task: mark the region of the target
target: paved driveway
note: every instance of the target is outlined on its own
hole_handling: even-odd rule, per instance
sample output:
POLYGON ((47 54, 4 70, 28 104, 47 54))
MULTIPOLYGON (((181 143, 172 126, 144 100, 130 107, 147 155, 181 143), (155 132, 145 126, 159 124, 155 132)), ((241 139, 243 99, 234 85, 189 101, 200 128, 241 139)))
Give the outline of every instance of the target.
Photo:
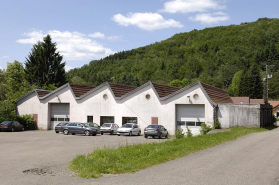
POLYGON ((77 135, 69 135, 57 134, 53 131, 27 131, 23 132, 0 132, 0 185, 21 184, 19 185, 28 184, 67 184, 79 184, 83 182, 83 179, 72 177, 73 174, 65 169, 68 163, 77 155, 90 153, 95 149, 107 147, 115 148, 121 145, 141 143, 152 142, 159 142, 165 140, 153 139, 146 139, 142 136, 130 136, 104 135, 91 136, 77 135), (37 172, 34 168, 42 169, 37 172), (31 171, 26 171, 26 170, 34 169, 31 171), (37 173, 42 175, 33 175, 37 173), (29 172, 24 174, 23 171, 29 172))
POLYGON ((111 184, 168 184, 219 185, 228 184, 233 185, 237 184, 246 185, 258 185, 279 184, 279 129, 260 133, 251 134, 223 144, 162 164, 142 170, 133 174, 105 175, 98 179, 83 179, 71 176, 74 175, 65 169, 67 163, 76 155, 88 153, 97 148, 108 147, 115 147, 122 145, 143 142, 160 142, 160 140, 146 140, 142 137, 122 137, 106 135, 94 137, 76 136, 65 136, 61 134, 55 134, 51 132, 44 132, 36 131, 32 132, 10 133, 0 133, 0 184, 58 184, 100 184, 104 185, 111 184), (38 168, 49 169, 50 173, 43 175, 26 174, 21 171, 34 168, 38 168))

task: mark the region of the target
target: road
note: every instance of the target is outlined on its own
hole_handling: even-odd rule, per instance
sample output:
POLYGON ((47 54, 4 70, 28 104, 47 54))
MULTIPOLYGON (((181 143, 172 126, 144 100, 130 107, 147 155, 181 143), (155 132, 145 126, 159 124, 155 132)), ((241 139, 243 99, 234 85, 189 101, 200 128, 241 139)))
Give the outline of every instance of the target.
POLYGON ((142 170, 133 174, 107 175, 97 179, 83 179, 73 176, 75 175, 66 169, 67 164, 74 157, 79 154, 86 154, 97 148, 108 147, 115 147, 126 144, 150 142, 160 142, 164 140, 154 140, 150 139, 146 140, 142 137, 122 137, 106 135, 94 137, 78 136, 66 136, 45 131, 39 131, 15 133, 0 133, 0 172, 0 185, 13 184, 80 184, 84 185, 91 184, 171 184, 218 184, 251 184, 255 185, 272 184, 279 184, 279 128, 274 130, 260 133, 251 134, 232 141, 174 160, 142 170), (22 171, 35 168, 44 169, 48 169, 49 173, 41 175, 30 173, 23 173, 22 171))

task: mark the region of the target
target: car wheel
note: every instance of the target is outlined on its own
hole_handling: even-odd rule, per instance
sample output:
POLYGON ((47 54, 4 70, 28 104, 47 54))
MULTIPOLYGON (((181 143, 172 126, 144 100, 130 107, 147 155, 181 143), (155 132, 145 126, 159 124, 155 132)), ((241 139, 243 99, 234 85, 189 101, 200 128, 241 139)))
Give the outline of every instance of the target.
POLYGON ((111 130, 110 135, 113 135, 113 131, 112 132, 111 130))
POLYGON ((129 136, 132 136, 132 132, 129 132, 129 136))
POLYGON ((56 133, 59 133, 59 131, 56 131, 56 133))
POLYGON ((145 135, 143 136, 146 138, 149 136, 145 135))
POLYGON ((89 136, 90 134, 91 133, 87 130, 84 132, 86 136, 89 136))
POLYGON ((162 137, 162 133, 160 133, 159 138, 160 140, 162 137))
POLYGON ((24 131, 24 127, 23 126, 22 131, 24 131))
POLYGON ((156 136, 152 136, 153 140, 155 137, 156 136))
POLYGON ((168 132, 165 137, 166 140, 168 137, 168 132))
POLYGON ((69 133, 69 131, 67 129, 63 131, 64 135, 68 135, 69 133))
POLYGON ((141 135, 141 131, 139 131, 138 134, 139 137, 141 135))
POLYGON ((13 127, 11 128, 11 132, 14 132, 15 131, 13 127))
POLYGON ((103 132, 101 132, 101 135, 103 135, 103 132))
POLYGON ((72 133, 72 135, 75 135, 75 133, 72 133))
POLYGON ((93 133, 92 136, 96 136, 96 133, 93 133))

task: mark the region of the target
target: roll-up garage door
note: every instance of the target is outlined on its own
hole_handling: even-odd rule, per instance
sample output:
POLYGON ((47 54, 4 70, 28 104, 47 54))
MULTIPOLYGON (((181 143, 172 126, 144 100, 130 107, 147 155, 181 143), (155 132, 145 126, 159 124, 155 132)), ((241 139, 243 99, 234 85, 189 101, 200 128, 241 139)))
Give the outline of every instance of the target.
POLYGON ((205 105, 203 104, 179 104, 181 105, 176 105, 176 113, 177 129, 181 129, 184 131, 186 131, 186 126, 187 126, 192 129, 191 130, 195 132, 195 130, 199 131, 201 123, 205 121, 205 105))
POLYGON ((50 116, 51 118, 51 123, 50 128, 51 130, 55 128, 53 127, 59 123, 69 122, 70 121, 69 118, 70 115, 69 110, 69 104, 67 103, 60 103, 58 104, 51 104, 51 112, 50 116))

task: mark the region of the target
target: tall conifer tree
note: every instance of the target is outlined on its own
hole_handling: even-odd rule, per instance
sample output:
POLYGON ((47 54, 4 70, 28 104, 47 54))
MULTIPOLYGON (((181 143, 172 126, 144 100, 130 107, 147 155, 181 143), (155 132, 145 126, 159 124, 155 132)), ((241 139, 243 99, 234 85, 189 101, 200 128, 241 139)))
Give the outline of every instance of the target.
POLYGON ((56 52, 56 43, 52 43, 50 35, 43 38, 43 42, 39 42, 33 46, 33 47, 27 58, 26 57, 25 68, 26 78, 31 85, 35 85, 39 87, 54 85, 54 86, 58 87, 66 83, 65 68, 65 62, 62 62, 63 56, 58 52, 56 52))

